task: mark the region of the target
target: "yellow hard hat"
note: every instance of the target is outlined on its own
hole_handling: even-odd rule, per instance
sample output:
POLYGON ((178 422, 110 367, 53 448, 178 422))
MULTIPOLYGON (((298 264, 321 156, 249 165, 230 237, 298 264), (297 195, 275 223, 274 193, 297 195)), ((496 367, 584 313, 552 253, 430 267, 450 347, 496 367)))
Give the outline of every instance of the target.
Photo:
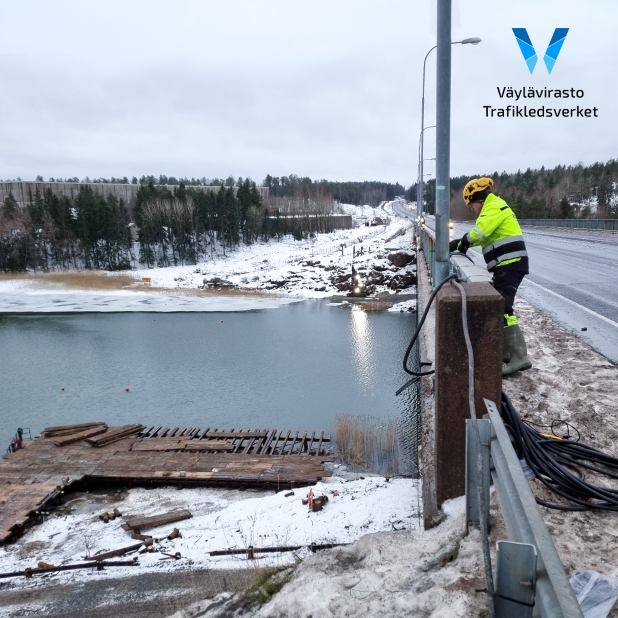
POLYGON ((492 179, 487 177, 483 177, 470 180, 466 185, 463 191, 463 198, 468 206, 472 200, 472 198, 474 193, 482 191, 489 190, 493 187, 494 183, 492 179))

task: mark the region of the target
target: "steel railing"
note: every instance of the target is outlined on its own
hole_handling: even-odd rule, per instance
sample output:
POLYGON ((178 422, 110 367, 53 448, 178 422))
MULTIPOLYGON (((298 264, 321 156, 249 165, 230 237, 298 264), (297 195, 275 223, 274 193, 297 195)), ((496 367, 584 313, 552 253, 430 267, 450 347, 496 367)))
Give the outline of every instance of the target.
MULTIPOLYGON (((497 545, 495 585, 495 605, 497 618, 509 617, 574 618, 584 618, 580 607, 548 530, 545 525, 506 428, 495 403, 484 399, 488 414, 485 419, 477 421, 482 443, 483 469, 482 489, 488 499, 490 490, 489 470, 494 484, 510 541, 498 541, 497 545)), ((479 480, 476 463, 478 459, 477 444, 472 435, 472 420, 467 420, 466 437, 466 524, 480 522, 481 515, 488 523, 489 513, 480 514, 477 500, 479 480)))
POLYGON ((420 247, 425 255, 426 260, 432 285, 434 284, 435 260, 435 232, 423 223, 418 228, 417 226, 420 247))
POLYGON ((520 226, 541 227, 551 227, 549 228, 561 227, 577 229, 582 229, 594 231, 618 231, 618 220, 614 219, 519 219, 520 226))
MULTIPOLYGON (((462 254, 455 253, 450 256, 450 274, 457 274, 460 280, 468 282, 492 282, 492 276, 485 270, 480 268, 473 263, 471 259, 462 254)), ((419 230, 419 248, 421 248, 425 255, 432 284, 435 285, 434 279, 435 261, 435 231, 422 223, 419 230)))

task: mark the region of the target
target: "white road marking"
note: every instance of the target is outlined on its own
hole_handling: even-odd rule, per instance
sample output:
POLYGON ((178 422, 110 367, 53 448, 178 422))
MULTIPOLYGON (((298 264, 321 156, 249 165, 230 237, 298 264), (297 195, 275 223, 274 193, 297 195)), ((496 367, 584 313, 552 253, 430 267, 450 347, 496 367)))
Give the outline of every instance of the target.
POLYGON ((613 326, 618 328, 618 323, 570 299, 550 290, 539 284, 534 282, 529 279, 525 279, 523 284, 532 284, 541 288, 545 292, 554 296, 573 305, 582 310, 600 319, 613 326))

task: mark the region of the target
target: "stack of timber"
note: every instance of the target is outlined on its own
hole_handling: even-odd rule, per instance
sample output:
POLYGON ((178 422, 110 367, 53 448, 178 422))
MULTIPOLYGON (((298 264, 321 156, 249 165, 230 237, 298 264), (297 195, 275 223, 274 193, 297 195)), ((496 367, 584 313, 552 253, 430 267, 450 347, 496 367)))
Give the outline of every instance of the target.
POLYGON ((133 424, 111 429, 111 431, 107 431, 101 436, 97 437, 87 438, 86 441, 93 446, 100 447, 113 443, 140 432, 146 427, 139 424, 133 424))
POLYGON ((47 428, 24 449, 4 455, 0 467, 0 543, 7 540, 67 491, 112 482, 150 486, 157 485, 248 487, 287 489, 302 485, 311 485, 333 473, 324 469, 324 463, 335 460, 325 450, 331 441, 324 431, 300 434, 276 429, 242 429, 229 431, 209 428, 146 426, 137 424, 111 428, 102 422, 47 428))
POLYGON ((41 434, 45 437, 60 437, 74 434, 85 431, 102 429, 101 433, 107 429, 107 424, 104 422, 91 422, 89 423, 85 423, 69 425, 58 426, 45 428, 41 434))

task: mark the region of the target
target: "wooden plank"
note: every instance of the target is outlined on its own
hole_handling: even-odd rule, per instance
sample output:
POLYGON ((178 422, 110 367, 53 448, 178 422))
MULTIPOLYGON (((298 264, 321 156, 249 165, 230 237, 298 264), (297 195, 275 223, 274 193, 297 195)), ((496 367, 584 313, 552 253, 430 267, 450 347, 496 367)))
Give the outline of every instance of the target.
POLYGON ((128 530, 140 529, 155 527, 191 518, 193 514, 188 510, 184 509, 182 510, 174 511, 147 517, 135 517, 128 520, 122 526, 123 529, 128 530))
POLYGON ((147 437, 150 432, 153 428, 154 430, 154 426, 152 426, 147 429, 148 430, 143 431, 138 435, 141 437, 147 437))
POLYGON ((269 429, 264 430, 267 432, 265 436, 261 438, 257 439, 253 447, 254 451, 256 454, 260 452, 260 449, 263 443, 266 439, 268 435, 269 429))
MULTIPOLYGON (((323 441, 324 435, 324 430, 322 430, 320 436, 320 438, 316 453, 316 456, 319 456, 321 447, 323 441)), ((310 456, 310 453, 309 454, 310 456)))
POLYGON ((209 430, 210 430, 210 427, 207 427, 204 431, 200 437, 198 433, 197 439, 202 440, 200 439, 205 439, 206 435, 207 435, 209 430))
POLYGON ((260 454, 264 454, 268 448, 268 447, 272 441, 275 435, 277 430, 273 429, 270 434, 265 440, 261 448, 256 449, 256 453, 260 454))
POLYGON ((230 451, 235 447, 225 441, 216 441, 193 441, 185 443, 184 450, 187 452, 214 451, 230 451))
POLYGON ((300 456, 303 450, 303 447, 306 441, 307 433, 308 432, 304 432, 302 439, 299 445, 299 450, 297 455, 300 456))
MULTIPOLYGON (((236 444, 234 449, 233 452, 234 454, 238 453, 238 452, 240 449, 244 440, 244 438, 240 437, 242 438, 239 438, 238 444, 236 444)), ((239 432, 241 435, 243 431, 242 427, 239 431, 239 432)), ((235 441, 235 439, 234 438, 232 441, 233 445, 235 441)))
POLYGON ((215 436, 213 432, 209 432, 208 437, 223 438, 257 438, 266 436, 267 432, 257 430, 253 432, 237 432, 233 433, 229 432, 218 432, 215 436))
POLYGON ((103 426, 98 426, 82 432, 76 433, 70 435, 65 437, 61 437, 54 440, 54 444, 59 447, 62 447, 72 443, 87 439, 106 432, 108 428, 106 424, 103 426))
POLYGON ((309 456, 315 437, 315 429, 312 434, 311 439, 308 446, 306 450, 306 451, 309 456))
POLYGON ((47 437, 52 434, 63 431, 72 432, 77 432, 94 426, 101 425, 105 425, 105 422, 91 422, 87 423, 75 424, 50 427, 45 428, 42 433, 47 437))
POLYGON ((283 444, 280 451, 280 455, 283 455, 284 453, 285 447, 291 432, 292 431, 288 430, 283 444))
POLYGON ((99 438, 88 438, 86 441, 93 446, 98 447, 104 446, 134 434, 138 433, 143 429, 144 425, 135 425, 135 424, 116 428, 109 431, 109 430, 99 438))
POLYGON ((265 453, 269 455, 268 451, 270 450, 270 454, 272 454, 276 448, 278 444, 282 431, 280 429, 274 441, 271 441, 271 445, 266 449, 265 453))
POLYGON ((255 431, 253 437, 249 437, 248 441, 245 447, 242 452, 244 453, 242 454, 247 454, 249 451, 254 442, 257 438, 258 430, 255 431))
POLYGON ((156 430, 148 437, 153 438, 155 438, 157 434, 162 428, 162 426, 158 426, 156 430))
POLYGON ((298 437, 298 431, 296 431, 295 434, 294 438, 289 451, 289 455, 292 455, 293 453, 294 447, 298 437))

